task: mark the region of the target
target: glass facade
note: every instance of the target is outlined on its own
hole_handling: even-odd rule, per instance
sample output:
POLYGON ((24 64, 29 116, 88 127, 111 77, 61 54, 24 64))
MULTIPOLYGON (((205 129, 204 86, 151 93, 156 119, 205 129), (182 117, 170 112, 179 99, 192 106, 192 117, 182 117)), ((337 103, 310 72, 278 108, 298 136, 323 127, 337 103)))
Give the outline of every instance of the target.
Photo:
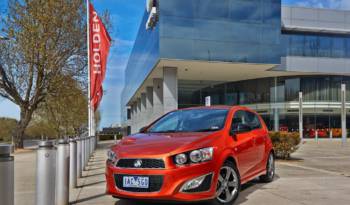
POLYGON ((316 57, 342 58, 350 58, 350 35, 330 35, 310 34, 297 33, 293 34, 282 34, 282 41, 285 48, 287 56, 295 56, 316 57))
MULTIPOLYGON (((270 103, 299 102, 299 91, 303 92, 303 98, 304 102, 341 102, 341 97, 340 88, 342 83, 346 84, 348 88, 350 88, 350 77, 342 76, 294 76, 292 77, 283 77, 258 79, 227 83, 217 85, 189 92, 189 90, 183 91, 182 92, 181 87, 186 87, 180 84, 179 87, 179 107, 186 107, 196 105, 205 105, 205 96, 211 96, 212 104, 217 105, 240 105, 259 104, 270 103)), ((347 90, 347 100, 350 101, 350 89, 347 90)), ((182 83, 191 83, 187 81, 182 83)))
MULTIPOLYGON (((268 64, 281 64, 281 57, 290 56, 320 57, 331 58, 350 58, 350 35, 331 35, 312 33, 288 33, 281 30, 281 0, 160 0, 158 7, 159 21, 154 29, 148 30, 145 27, 149 15, 146 10, 125 72, 125 86, 122 93, 123 122, 128 119, 125 106, 160 59, 192 60, 268 64)), ((343 76, 327 76, 321 75, 268 78, 226 83, 217 83, 221 79, 212 79, 214 83, 203 86, 192 82, 179 79, 178 102, 180 108, 205 104, 205 96, 211 96, 212 104, 241 105, 252 105, 265 104, 270 107, 259 111, 266 121, 269 127, 272 129, 274 117, 271 111, 271 105, 277 103, 297 102, 299 91, 303 92, 305 102, 314 103, 331 103, 340 101, 340 87, 343 82, 350 88, 350 78, 343 76)), ((304 121, 306 125, 305 129, 320 129, 324 127, 339 129, 340 123, 340 111, 324 109, 326 110, 315 110, 305 114, 304 121)), ((279 113, 280 127, 290 130, 297 130, 297 114, 296 110, 286 108, 279 113)), ((347 90, 347 100, 350 100, 350 89, 347 90)), ((305 67, 305 71, 309 70, 305 67)))
MULTIPOLYGON (((279 121, 279 129, 282 131, 298 131, 299 127, 298 120, 298 111, 299 91, 303 92, 303 101, 308 105, 304 109, 304 123, 305 137, 315 137, 317 131, 320 138, 325 137, 329 137, 332 130, 333 137, 341 137, 341 131, 340 106, 341 97, 340 88, 343 82, 349 89, 350 87, 350 77, 342 76, 294 76, 286 77, 266 78, 226 83, 216 85, 194 90, 185 89, 183 92, 181 88, 186 88, 192 83, 189 81, 180 81, 179 88, 179 107, 182 108, 193 106, 205 105, 205 97, 210 96, 212 105, 243 105, 251 107, 256 110, 264 119, 270 131, 274 129, 274 109, 277 109, 279 121), (294 108, 289 104, 294 102, 294 108), (333 107, 338 106, 338 108, 333 107)), ((346 90, 347 101, 350 101, 350 89, 346 90)), ((350 127, 350 113, 347 122, 350 127)))
POLYGON ((125 85, 122 93, 121 106, 121 110, 126 111, 122 113, 122 119, 124 122, 127 118, 127 113, 125 107, 132 96, 159 60, 159 28, 157 27, 152 30, 146 30, 145 26, 148 18, 149 14, 145 11, 134 46, 130 56, 125 72, 125 85))
POLYGON ((281 35, 281 0, 169 0, 159 2, 160 20, 160 58, 177 59, 234 62, 265 63, 279 64, 281 55, 280 35, 281 35))

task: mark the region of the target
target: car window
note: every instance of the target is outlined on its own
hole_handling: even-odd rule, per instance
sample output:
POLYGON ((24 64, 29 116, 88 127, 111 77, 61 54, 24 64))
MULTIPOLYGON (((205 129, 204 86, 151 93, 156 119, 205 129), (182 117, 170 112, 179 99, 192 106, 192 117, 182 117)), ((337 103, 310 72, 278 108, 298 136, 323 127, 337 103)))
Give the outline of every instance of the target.
POLYGON ((257 115, 251 112, 240 110, 238 112, 237 110, 233 118, 232 123, 232 128, 237 128, 238 124, 242 124, 250 126, 252 130, 261 128, 261 124, 259 119, 257 115))
POLYGON ((225 123, 228 110, 224 109, 192 109, 188 110, 180 110, 172 112, 168 114, 155 123, 148 131, 152 133, 171 132, 204 132, 217 131, 223 128, 225 123))
POLYGON ((239 124, 244 124, 248 125, 246 119, 246 113, 243 111, 239 110, 238 112, 237 110, 233 118, 231 128, 237 128, 239 124))
POLYGON ((251 112, 246 112, 246 118, 247 122, 252 129, 252 130, 256 129, 260 129, 261 127, 261 123, 258 116, 255 114, 251 112))

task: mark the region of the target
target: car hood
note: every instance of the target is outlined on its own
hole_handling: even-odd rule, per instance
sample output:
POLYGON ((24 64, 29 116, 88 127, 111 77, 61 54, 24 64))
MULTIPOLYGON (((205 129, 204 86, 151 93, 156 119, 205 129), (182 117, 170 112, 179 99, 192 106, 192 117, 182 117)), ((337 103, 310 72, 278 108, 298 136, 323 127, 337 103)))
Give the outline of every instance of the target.
POLYGON ((137 134, 127 137, 123 138, 113 149, 117 154, 118 158, 143 157, 151 156, 155 157, 156 156, 170 155, 184 150, 193 148, 194 149, 207 145, 219 132, 209 132, 207 133, 153 133, 137 134))

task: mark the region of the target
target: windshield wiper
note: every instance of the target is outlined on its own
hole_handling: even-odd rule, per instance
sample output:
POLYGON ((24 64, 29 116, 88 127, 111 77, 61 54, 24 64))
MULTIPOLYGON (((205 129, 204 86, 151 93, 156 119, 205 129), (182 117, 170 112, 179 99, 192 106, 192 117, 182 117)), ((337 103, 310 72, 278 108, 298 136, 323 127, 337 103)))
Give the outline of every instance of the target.
POLYGON ((216 129, 211 128, 207 128, 205 129, 201 129, 193 131, 194 132, 208 132, 217 131, 221 129, 219 128, 214 128, 216 129))
POLYGON ((158 131, 154 132, 150 131, 150 133, 175 133, 180 131, 177 130, 166 130, 162 131, 158 131))

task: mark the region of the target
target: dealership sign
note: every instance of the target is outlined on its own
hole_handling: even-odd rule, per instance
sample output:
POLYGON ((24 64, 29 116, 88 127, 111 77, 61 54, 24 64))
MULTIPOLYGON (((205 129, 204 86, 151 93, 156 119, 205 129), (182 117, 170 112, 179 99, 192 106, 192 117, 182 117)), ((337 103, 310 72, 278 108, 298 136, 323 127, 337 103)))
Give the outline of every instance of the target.
POLYGON ((146 28, 147 30, 152 29, 155 27, 158 21, 158 9, 157 11, 158 4, 158 0, 147 0, 146 3, 146 9, 149 15, 148 19, 146 23, 146 28))

